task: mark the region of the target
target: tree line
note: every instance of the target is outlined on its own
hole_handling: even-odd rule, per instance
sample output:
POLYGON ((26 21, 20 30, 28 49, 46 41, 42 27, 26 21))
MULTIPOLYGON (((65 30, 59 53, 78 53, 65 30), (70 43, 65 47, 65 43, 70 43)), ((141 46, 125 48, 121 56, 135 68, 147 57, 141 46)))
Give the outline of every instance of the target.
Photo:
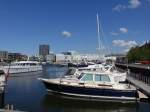
POLYGON ((147 42, 143 45, 142 46, 138 46, 131 48, 127 54, 128 61, 131 62, 147 61, 150 61, 150 41, 148 42, 147 42))

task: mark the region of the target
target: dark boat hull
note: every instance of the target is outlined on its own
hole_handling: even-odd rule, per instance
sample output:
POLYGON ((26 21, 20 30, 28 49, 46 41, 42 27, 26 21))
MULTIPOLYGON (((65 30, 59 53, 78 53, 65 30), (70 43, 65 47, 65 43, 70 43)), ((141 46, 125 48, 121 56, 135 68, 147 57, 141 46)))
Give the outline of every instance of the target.
POLYGON ((137 91, 135 90, 120 90, 99 88, 94 88, 86 87, 82 86, 84 87, 76 86, 70 86, 62 84, 57 84, 44 81, 43 81, 47 90, 51 92, 56 93, 63 94, 69 96, 73 96, 75 98, 84 98, 89 99, 93 100, 91 99, 98 100, 96 99, 108 100, 125 101, 136 101, 137 99, 137 91))

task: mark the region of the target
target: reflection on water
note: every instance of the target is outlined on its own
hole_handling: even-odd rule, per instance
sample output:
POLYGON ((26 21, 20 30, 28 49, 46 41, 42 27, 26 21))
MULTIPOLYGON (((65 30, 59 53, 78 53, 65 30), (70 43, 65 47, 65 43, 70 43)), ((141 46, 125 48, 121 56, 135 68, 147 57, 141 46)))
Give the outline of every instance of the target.
POLYGON ((2 92, 0 95, 0 108, 3 108, 4 106, 4 94, 2 92))
POLYGON ((54 67, 45 67, 43 72, 35 74, 31 73, 25 76, 23 74, 19 74, 23 76, 19 77, 13 77, 9 78, 8 83, 8 85, 6 89, 5 98, 5 104, 13 104, 16 109, 32 112, 77 112, 75 111, 84 112, 138 112, 149 112, 150 110, 150 106, 149 104, 141 103, 134 103, 130 104, 101 102, 88 102, 84 101, 74 100, 65 99, 60 96, 47 93, 45 88, 42 82, 36 79, 40 77, 53 78, 62 76, 65 72, 67 68, 61 67, 56 67, 52 66, 54 67))
POLYGON ((51 78, 53 78, 60 77, 66 73, 67 69, 67 67, 60 67, 52 66, 50 67, 45 67, 44 70, 44 77, 51 78))
POLYGON ((36 79, 40 76, 36 74, 36 75, 27 76, 17 77, 13 77, 9 79, 7 88, 6 89, 5 100, 5 104, 13 104, 15 108, 23 110, 32 110, 36 111, 36 108, 39 107, 40 107, 40 101, 44 95, 45 94, 43 90, 44 90, 44 86, 42 85, 43 84, 38 82, 40 81, 36 79))
POLYGON ((46 94, 42 103, 46 110, 50 110, 53 109, 58 110, 60 109, 64 111, 73 112, 78 112, 76 111, 83 112, 116 112, 114 111, 123 112, 125 111, 130 112, 136 112, 136 108, 137 104, 135 103, 114 103, 104 102, 100 102, 88 101, 90 102, 75 100, 72 99, 68 100, 70 99, 65 99, 60 96, 56 95, 58 96, 52 94, 48 94, 47 96, 46 94))

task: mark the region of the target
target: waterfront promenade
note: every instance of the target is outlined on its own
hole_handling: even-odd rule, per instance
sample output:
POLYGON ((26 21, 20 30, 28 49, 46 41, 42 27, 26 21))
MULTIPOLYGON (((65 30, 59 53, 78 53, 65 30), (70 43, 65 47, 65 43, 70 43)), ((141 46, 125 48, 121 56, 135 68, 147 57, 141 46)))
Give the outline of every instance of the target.
POLYGON ((129 70, 129 72, 127 76, 127 81, 131 83, 137 87, 137 89, 138 89, 143 92, 143 93, 149 97, 150 97, 150 65, 134 64, 124 64, 116 63, 116 66, 121 69, 124 70, 129 70))
MULTIPOLYGON (((150 85, 148 85, 142 82, 143 81, 135 80, 136 79, 130 76, 127 77, 128 82, 129 82, 135 85, 137 88, 138 89, 143 92, 143 93, 147 95, 150 95, 150 85)), ((149 97, 150 97, 150 96, 147 96, 149 97)))

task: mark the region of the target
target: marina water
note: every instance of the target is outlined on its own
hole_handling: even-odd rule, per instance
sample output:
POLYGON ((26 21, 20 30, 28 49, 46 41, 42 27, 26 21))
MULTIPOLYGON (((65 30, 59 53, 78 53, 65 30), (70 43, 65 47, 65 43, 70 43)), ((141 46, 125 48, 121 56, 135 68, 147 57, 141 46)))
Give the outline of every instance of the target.
POLYGON ((149 112, 150 108, 150 104, 148 103, 139 102, 135 103, 121 103, 101 102, 91 102, 67 99, 65 99, 61 96, 58 95, 48 94, 42 82, 36 78, 42 77, 47 78, 51 78, 60 77, 64 75, 67 69, 67 67, 49 66, 45 66, 43 72, 35 73, 30 73, 22 74, 21 73, 19 77, 9 77, 8 83, 5 92, 4 101, 4 105, 8 104, 13 105, 15 109, 30 112, 77 112, 75 111, 84 112, 149 112))

